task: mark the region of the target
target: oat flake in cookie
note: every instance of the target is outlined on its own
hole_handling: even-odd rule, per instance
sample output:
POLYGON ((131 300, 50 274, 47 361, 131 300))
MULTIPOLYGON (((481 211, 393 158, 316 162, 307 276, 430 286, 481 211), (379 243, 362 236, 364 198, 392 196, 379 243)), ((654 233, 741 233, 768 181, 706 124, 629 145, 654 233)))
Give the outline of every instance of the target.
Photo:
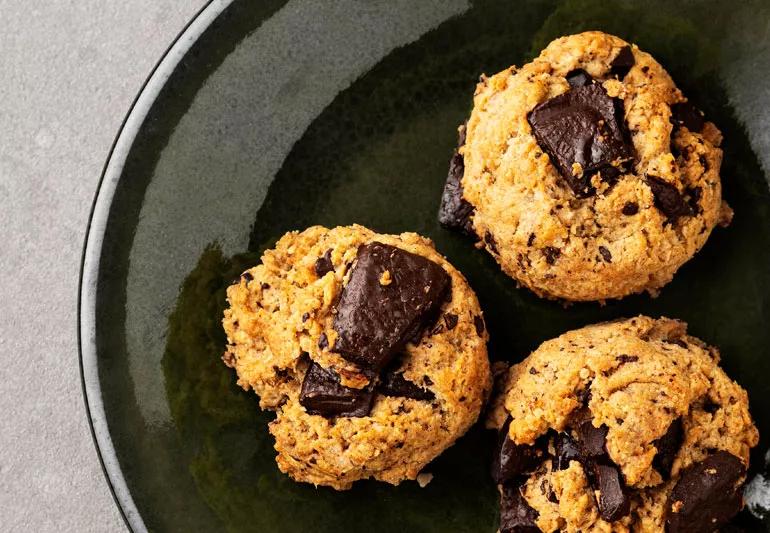
POLYGON ((743 506, 741 495, 751 448, 758 443, 758 434, 750 416, 747 393, 720 369, 718 351, 686 333, 686 325, 678 320, 637 317, 573 330, 547 342, 502 375, 486 423, 499 432, 492 473, 501 493, 501 532, 537 531, 550 532, 713 532, 725 525, 743 506))
POLYGON ((261 408, 277 412, 269 429, 275 440, 278 467, 295 480, 347 490, 355 480, 373 478, 394 484, 417 477, 423 467, 448 447, 475 422, 492 386, 486 347, 487 335, 478 301, 463 276, 435 250, 431 241, 413 233, 383 236, 361 226, 327 228, 316 226, 301 232, 289 232, 227 291, 229 306, 222 321, 229 341, 223 360, 237 371, 238 384, 259 394, 261 408))
POLYGON ((720 196, 721 133, 678 89, 666 71, 649 54, 616 37, 599 32, 588 32, 556 39, 531 63, 486 77, 477 85, 471 117, 460 129, 459 147, 452 159, 438 219, 446 226, 475 235, 506 273, 541 296, 576 301, 612 299, 647 290, 654 295, 703 246, 715 225, 729 223, 732 213, 720 196))

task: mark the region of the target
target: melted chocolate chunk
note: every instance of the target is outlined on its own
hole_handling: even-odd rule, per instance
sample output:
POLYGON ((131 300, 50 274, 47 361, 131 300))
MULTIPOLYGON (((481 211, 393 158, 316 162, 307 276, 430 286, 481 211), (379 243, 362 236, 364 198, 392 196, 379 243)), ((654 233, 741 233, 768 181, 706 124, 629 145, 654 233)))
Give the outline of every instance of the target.
POLYGON ((564 470, 568 468, 571 461, 581 461, 580 445, 567 433, 557 433, 553 441, 555 455, 554 462, 554 470, 564 470))
POLYGON ((496 483, 500 484, 513 479, 524 474, 529 474, 535 471, 542 462, 546 454, 545 454, 543 442, 538 442, 534 445, 517 445, 507 436, 511 420, 509 416, 499 433, 496 451, 493 459, 491 473, 496 483))
MULTIPOLYGON (((456 229, 469 236, 475 235, 471 219, 474 213, 474 208, 463 196, 462 180, 464 172, 464 158, 456 149, 451 160, 438 214, 439 223, 450 229, 456 229)), ((459 128, 458 149, 465 143, 465 126, 459 128)))
POLYGON ((609 181, 620 173, 618 166, 623 166, 633 158, 633 151, 626 132, 622 102, 611 99, 600 84, 592 84, 576 88, 537 105, 528 115, 528 120, 539 145, 550 157, 551 161, 577 197, 586 197, 596 193, 590 181, 593 175, 600 172, 603 179, 609 181), (580 164, 583 173, 573 174, 574 163, 580 164))
POLYGON ((673 223, 680 217, 693 215, 693 211, 690 205, 684 199, 676 187, 654 176, 648 175, 646 181, 652 192, 654 199, 654 205, 659 210, 667 217, 668 221, 673 223))
POLYGON ((253 280, 253 275, 249 272, 245 272, 241 274, 241 276, 247 283, 253 280))
POLYGON ((369 414, 374 396, 371 385, 364 389, 353 389, 341 385, 338 375, 332 371, 325 369, 316 363, 312 363, 305 375, 300 392, 300 404, 304 406, 310 414, 319 415, 329 418, 337 416, 356 417, 363 417, 369 414))
POLYGON ((334 272, 334 267, 331 258, 332 249, 328 249, 323 256, 319 257, 316 261, 314 265, 314 269, 316 274, 319 278, 323 277, 326 273, 330 272, 334 272))
POLYGON ((621 474, 617 466, 613 464, 600 463, 596 463, 593 467, 594 478, 596 487, 599 492, 598 505, 600 514, 603 519, 609 522, 613 522, 627 515, 630 511, 630 500, 621 474))
POLYGON ((606 437, 608 432, 608 428, 605 424, 599 427, 595 427, 590 419, 580 423, 577 429, 578 437, 580 442, 581 454, 587 459, 592 459, 607 456, 606 445, 606 437))
POLYGON ((626 76, 635 63, 634 55, 630 46, 624 46, 619 52, 610 65, 610 73, 621 80, 626 76))
POLYGON ((611 253, 608 248, 607 248, 603 246, 599 246, 598 248, 599 252, 602 257, 606 262, 611 263, 612 261, 612 257, 611 253))
POLYGON ((449 313, 445 315, 444 316, 444 320, 447 330, 449 331, 453 330, 456 326, 458 322, 458 316, 454 314, 449 313))
POLYGON ((745 467, 740 459, 726 451, 717 451, 701 462, 694 464, 685 469, 668 497, 666 512, 666 531, 670 533, 691 532, 712 532, 726 524, 742 507, 742 499, 741 482, 746 473, 745 467))
POLYGON ((474 325, 476 332, 478 336, 482 336, 485 330, 485 323, 482 317, 480 316, 474 316, 474 325))
POLYGON ((503 486, 500 505, 500 533, 541 533, 536 523, 539 513, 531 507, 522 495, 518 484, 507 484, 503 486))
POLYGON ((566 78, 567 81, 572 88, 587 86, 593 82, 593 78, 583 69, 576 69, 567 73, 566 78))
POLYGON ((622 209, 622 214, 626 216, 632 216, 638 213, 639 209, 637 202, 627 202, 622 209))
POLYGON ((621 354, 617 356, 616 355, 616 360, 623 364, 628 363, 637 362, 639 359, 639 357, 634 355, 621 354))
POLYGON ((685 102, 683 103, 673 104, 671 107, 671 121, 675 126, 688 128, 687 129, 692 132, 701 132, 705 124, 705 121, 702 113, 693 105, 689 102, 685 102))
POLYGON ((664 480, 667 480, 670 476, 672 466, 680 448, 684 436, 681 418, 678 418, 672 422, 664 435, 652 443, 657 448, 657 452, 653 460, 653 467, 660 473, 664 480))
POLYGON ((375 242, 359 247, 356 263, 341 294, 333 326, 338 335, 333 348, 345 358, 367 369, 378 370, 384 367, 409 340, 415 338, 435 315, 449 292, 451 279, 444 269, 433 261, 390 245, 375 242), (390 272, 391 282, 384 285, 380 281, 384 271, 390 272))
POLYGON ((402 397, 424 401, 431 401, 436 398, 433 392, 418 386, 418 385, 404 378, 403 372, 387 372, 382 375, 378 391, 385 396, 398 397, 402 397))

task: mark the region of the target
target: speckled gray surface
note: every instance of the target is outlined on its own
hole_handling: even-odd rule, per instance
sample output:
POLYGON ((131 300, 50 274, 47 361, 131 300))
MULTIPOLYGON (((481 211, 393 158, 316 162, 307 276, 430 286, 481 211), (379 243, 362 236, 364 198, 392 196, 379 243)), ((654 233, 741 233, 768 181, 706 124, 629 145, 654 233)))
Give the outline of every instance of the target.
POLYGON ((78 269, 89 210, 103 164, 122 119, 149 72, 171 41, 206 0, 157 0, 54 2, 29 2, 22 0, 0 0, 0 125, 0 273, 0 358, 0 516, 2 531, 108 532, 125 530, 100 468, 86 420, 77 361, 76 322, 78 269))

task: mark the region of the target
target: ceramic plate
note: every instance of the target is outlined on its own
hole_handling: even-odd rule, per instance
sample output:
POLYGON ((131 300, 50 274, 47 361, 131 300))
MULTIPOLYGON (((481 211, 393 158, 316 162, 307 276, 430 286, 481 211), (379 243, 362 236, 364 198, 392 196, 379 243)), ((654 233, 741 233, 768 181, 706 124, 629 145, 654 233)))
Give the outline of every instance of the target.
POLYGON ((190 23, 155 69, 126 118, 107 163, 95 203, 84 255, 80 301, 81 357, 86 398, 98 449, 117 501, 133 531, 495 532, 497 525, 496 491, 487 473, 492 437, 477 426, 427 468, 435 477, 425 490, 410 482, 397 487, 364 481, 345 493, 293 483, 277 470, 266 424, 271 417, 258 409, 256 396, 236 388, 233 372, 219 362, 225 340, 220 324, 226 286, 284 232, 312 225, 364 224, 380 232, 416 231, 433 239, 441 252, 468 277, 486 312, 492 359, 520 360, 544 340, 588 323, 641 313, 681 318, 689 323, 691 333, 721 348, 725 370, 749 391, 752 411, 763 437, 752 458, 749 508, 736 521, 748 530, 766 530, 770 521, 761 522, 770 484, 763 476, 770 432, 770 199, 766 170, 770 164, 770 32, 770 5, 764 2, 572 0, 467 1, 235 1, 212 2, 190 23), (702 251, 684 267, 656 299, 641 295, 605 305, 585 304, 568 307, 539 299, 502 274, 488 254, 475 250, 471 242, 438 226, 436 213, 458 125, 468 114, 477 76, 528 61, 554 37, 595 28, 619 35, 653 54, 670 72, 680 87, 724 131, 723 193, 736 212, 731 227, 716 230, 702 251))

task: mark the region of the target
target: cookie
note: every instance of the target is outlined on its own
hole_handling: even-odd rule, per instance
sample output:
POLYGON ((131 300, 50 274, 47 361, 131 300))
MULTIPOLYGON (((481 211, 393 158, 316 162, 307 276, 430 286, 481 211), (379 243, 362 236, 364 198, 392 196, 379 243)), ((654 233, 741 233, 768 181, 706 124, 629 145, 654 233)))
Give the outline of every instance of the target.
POLYGON ((475 422, 492 386, 486 348, 487 334, 478 300, 463 276, 435 250, 431 241, 413 233, 382 235, 358 225, 331 229, 318 226, 284 235, 274 248, 265 252, 259 265, 246 271, 227 291, 228 303, 223 322, 228 344, 222 360, 237 372, 239 386, 258 393, 261 408, 277 412, 268 429, 274 437, 278 468, 296 480, 345 490, 356 480, 373 478, 394 484, 417 477, 425 465, 447 448, 475 422))
POLYGON ((554 40, 536 59, 520 68, 512 67, 488 78, 483 76, 476 89, 472 114, 460 131, 459 146, 452 159, 439 214, 441 224, 475 236, 508 275, 541 296, 572 301, 606 300, 646 291, 654 295, 673 278, 676 271, 702 247, 716 224, 727 225, 733 215, 721 195, 720 168, 722 158, 720 130, 686 99, 665 70, 648 53, 616 37, 599 32, 587 32, 554 40))
POLYGON ((676 320, 642 317, 605 323, 574 330, 546 342, 524 360, 504 373, 487 419, 488 427, 500 429, 492 473, 501 490, 501 531, 523 531, 525 526, 543 532, 612 531, 658 532, 715 531, 742 508, 741 490, 746 476, 750 449, 758 443, 758 433, 749 414, 747 393, 719 368, 719 351, 686 334, 686 324, 676 320), (511 526, 511 516, 526 523, 511 526))

